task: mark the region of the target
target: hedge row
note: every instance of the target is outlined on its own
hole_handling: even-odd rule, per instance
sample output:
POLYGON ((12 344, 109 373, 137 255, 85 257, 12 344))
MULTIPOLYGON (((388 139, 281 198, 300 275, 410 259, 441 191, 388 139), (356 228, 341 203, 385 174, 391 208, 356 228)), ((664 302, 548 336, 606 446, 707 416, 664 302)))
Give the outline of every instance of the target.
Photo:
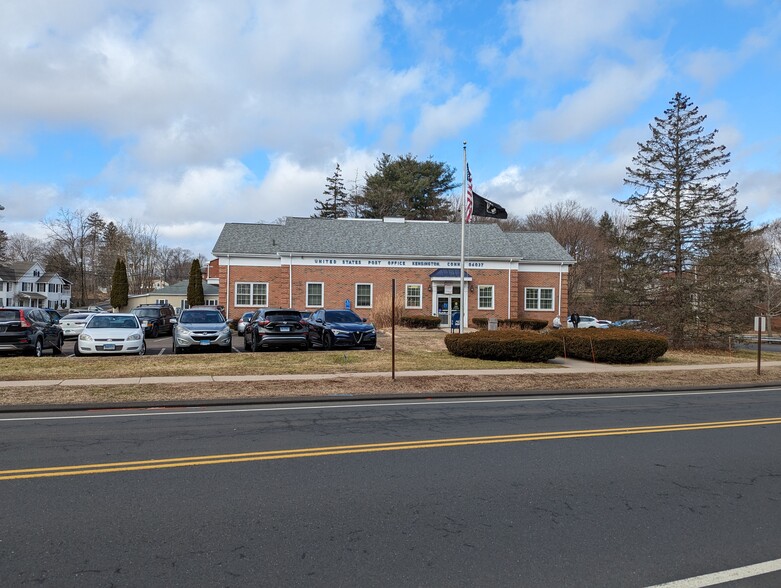
POLYGON ((549 333, 560 341, 560 349, 559 354, 578 359, 607 363, 626 364, 650 362, 664 355, 668 348, 667 339, 663 336, 642 331, 619 329, 558 329, 549 333))
MULTIPOLYGON (((541 330, 547 326, 548 322, 544 320, 524 318, 517 319, 498 319, 497 323, 499 328, 504 329, 511 328, 525 330, 541 330)), ((487 329, 488 325, 488 318, 475 318, 471 320, 475 328, 482 329, 487 329)))
POLYGON ((479 331, 463 334, 451 334, 445 336, 445 343, 450 353, 457 356, 502 361, 545 362, 559 355, 560 343, 556 338, 534 332, 506 329, 494 331, 479 331))
POLYGON ((399 325, 411 328, 416 328, 435 329, 440 327, 440 320, 438 316, 418 315, 413 315, 409 316, 402 316, 399 321, 399 325))

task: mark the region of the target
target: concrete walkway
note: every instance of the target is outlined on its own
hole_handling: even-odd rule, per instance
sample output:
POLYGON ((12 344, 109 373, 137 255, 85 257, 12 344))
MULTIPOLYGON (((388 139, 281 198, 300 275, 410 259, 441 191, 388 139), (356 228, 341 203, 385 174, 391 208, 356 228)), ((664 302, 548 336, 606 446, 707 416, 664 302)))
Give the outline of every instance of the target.
MULTIPOLYGON (((552 368, 445 370, 398 371, 395 378, 453 376, 518 376, 532 374, 544 374, 553 376, 561 374, 586 373, 629 373, 663 371, 689 371, 719 369, 735 369, 756 370, 756 363, 749 362, 685 365, 613 365, 570 359, 556 358, 548 363, 558 365, 560 369, 552 368)), ((382 372, 356 372, 325 374, 277 374, 265 375, 193 376, 160 376, 102 379, 65 379, 0 381, 0 389, 7 388, 64 386, 69 387, 145 384, 158 385, 164 384, 277 381, 298 381, 332 379, 377 378, 391 378, 391 371, 382 372)), ((762 361, 762 367, 781 367, 781 361, 762 361)))

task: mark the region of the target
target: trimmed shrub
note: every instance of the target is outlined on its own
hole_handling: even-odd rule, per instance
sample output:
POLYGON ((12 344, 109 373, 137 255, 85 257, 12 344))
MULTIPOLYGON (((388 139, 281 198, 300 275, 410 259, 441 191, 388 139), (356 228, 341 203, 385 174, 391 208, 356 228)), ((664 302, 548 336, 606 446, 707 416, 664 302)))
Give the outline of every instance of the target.
POLYGON ((404 316, 400 319, 399 324, 409 328, 414 328, 435 329, 439 328, 440 320, 438 316, 416 315, 411 315, 409 316, 404 316))
POLYGON ((555 329, 549 334, 560 341, 559 355, 563 355, 566 348, 566 356, 589 361, 620 364, 646 363, 655 360, 663 355, 668 350, 668 342, 666 338, 660 335, 636 330, 614 329, 555 329))
POLYGON ((545 362, 557 356, 560 348, 560 342, 555 338, 538 333, 520 330, 507 330, 481 331, 463 334, 450 334, 445 336, 445 343, 450 353, 457 356, 502 361, 545 362))
MULTIPOLYGON (((498 329, 509 329, 533 330, 540 331, 548 325, 548 322, 543 320, 526 318, 520 318, 516 319, 498 319, 498 329)), ((480 329, 487 329, 488 325, 488 318, 475 318, 471 320, 474 327, 480 329)))

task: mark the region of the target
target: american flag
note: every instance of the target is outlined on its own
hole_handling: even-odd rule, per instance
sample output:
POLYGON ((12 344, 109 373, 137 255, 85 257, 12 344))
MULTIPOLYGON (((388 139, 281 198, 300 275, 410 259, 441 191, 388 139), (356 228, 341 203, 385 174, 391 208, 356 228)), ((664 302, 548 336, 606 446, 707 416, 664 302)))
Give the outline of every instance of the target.
POLYGON ((473 211, 473 197, 472 176, 467 163, 467 186, 466 191, 465 214, 465 222, 470 222, 472 217, 473 211))

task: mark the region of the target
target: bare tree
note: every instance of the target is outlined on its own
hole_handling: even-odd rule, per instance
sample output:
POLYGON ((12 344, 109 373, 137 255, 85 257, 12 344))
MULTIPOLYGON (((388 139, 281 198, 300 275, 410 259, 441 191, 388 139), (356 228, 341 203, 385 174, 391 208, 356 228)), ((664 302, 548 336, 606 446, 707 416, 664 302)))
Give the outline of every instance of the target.
POLYGON ((6 259, 10 262, 34 262, 43 260, 46 252, 46 244, 44 240, 33 237, 20 233, 10 235, 6 244, 6 259))

